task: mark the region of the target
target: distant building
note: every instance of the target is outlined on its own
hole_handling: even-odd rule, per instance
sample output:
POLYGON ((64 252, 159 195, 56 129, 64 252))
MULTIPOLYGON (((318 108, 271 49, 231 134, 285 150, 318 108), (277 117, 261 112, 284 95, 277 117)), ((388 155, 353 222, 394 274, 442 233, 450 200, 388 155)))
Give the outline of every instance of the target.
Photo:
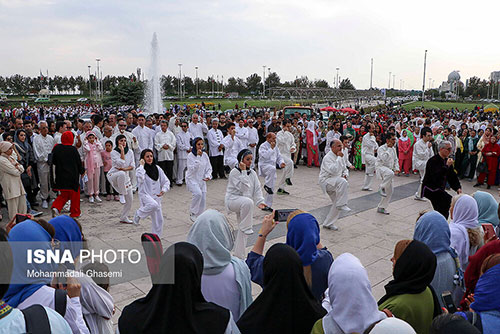
POLYGON ((494 82, 499 82, 500 80, 500 71, 493 71, 495 72, 491 72, 490 77, 490 79, 494 82))
POLYGON ((460 76, 459 71, 456 70, 451 72, 448 76, 448 80, 443 82, 439 88, 439 92, 441 93, 443 92, 447 93, 446 96, 447 99, 456 99, 458 95, 458 90, 460 83, 460 76))

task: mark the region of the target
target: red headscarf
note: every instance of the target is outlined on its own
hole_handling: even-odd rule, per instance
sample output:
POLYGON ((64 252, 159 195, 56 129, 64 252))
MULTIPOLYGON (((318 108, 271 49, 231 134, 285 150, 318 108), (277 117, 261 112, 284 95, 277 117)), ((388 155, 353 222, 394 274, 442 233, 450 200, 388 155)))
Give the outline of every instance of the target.
POLYGON ((73 145, 74 141, 74 134, 70 131, 66 131, 62 134, 61 139, 62 146, 63 145, 69 145, 69 146, 73 145))

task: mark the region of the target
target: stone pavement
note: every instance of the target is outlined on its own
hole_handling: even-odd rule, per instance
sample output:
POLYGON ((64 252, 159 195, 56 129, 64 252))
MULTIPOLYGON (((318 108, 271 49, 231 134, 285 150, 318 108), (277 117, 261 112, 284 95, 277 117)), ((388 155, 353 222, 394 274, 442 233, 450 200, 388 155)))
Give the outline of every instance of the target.
MULTIPOLYGON (((412 239, 415 221, 421 211, 431 209, 430 201, 414 201, 413 196, 418 186, 418 176, 404 177, 395 177, 393 199, 388 210, 389 216, 376 213, 376 207, 380 199, 377 192, 380 181, 375 178, 373 185, 374 192, 369 193, 360 190, 365 172, 353 171, 349 178, 349 206, 354 210, 338 221, 339 232, 321 229, 321 241, 332 253, 334 258, 347 251, 358 257, 367 270, 372 285, 375 298, 380 298, 384 293, 384 285, 392 278, 392 265, 390 260, 396 242, 402 239, 412 239)), ((139 245, 141 233, 150 232, 150 219, 142 220, 139 226, 118 224, 118 218, 121 207, 120 202, 109 202, 105 201, 101 204, 90 204, 85 198, 82 203, 82 217, 78 220, 82 223, 84 235, 89 241, 89 246, 100 244, 114 244, 124 242, 139 245)), ((311 212, 321 224, 328 211, 330 203, 329 199, 321 190, 318 184, 319 168, 310 168, 300 165, 292 180, 294 185, 287 188, 291 195, 275 195, 273 208, 277 209, 296 208, 311 212)), ((163 198, 163 212, 165 219, 163 239, 165 249, 172 243, 184 241, 192 224, 189 218, 189 207, 191 195, 185 186, 180 187, 174 186, 163 198)), ((148 276, 131 281, 111 286, 110 291, 115 300, 116 310, 113 320, 116 324, 123 308, 134 300, 146 294, 152 285, 148 276)), ((227 180, 208 181, 207 207, 224 212, 231 224, 236 225, 236 215, 227 213, 223 207, 227 180)), ((266 250, 275 243, 285 242, 286 228, 285 224, 279 224, 268 238, 266 250)), ((265 213, 257 208, 254 217, 255 229, 256 233, 265 213)), ((465 193, 472 194, 476 189, 472 188, 473 183, 463 180, 462 186, 465 193)), ((135 193, 131 216, 140 204, 135 193)), ((248 240, 247 250, 250 251, 255 239, 255 235, 248 240)), ((260 287, 252 283, 254 298, 260 291, 260 287)), ((489 190, 495 197, 499 196, 496 190, 489 190)), ((47 209, 43 218, 50 219, 47 209)), ((281 177, 281 171, 278 171, 278 181, 281 177)))

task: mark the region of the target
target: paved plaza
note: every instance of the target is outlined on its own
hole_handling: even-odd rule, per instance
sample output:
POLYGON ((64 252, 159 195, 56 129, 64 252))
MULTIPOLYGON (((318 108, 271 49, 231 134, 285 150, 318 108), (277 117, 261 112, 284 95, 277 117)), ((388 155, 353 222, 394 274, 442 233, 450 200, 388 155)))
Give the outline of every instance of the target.
MULTIPOLYGON (((384 285, 391 279, 392 271, 391 258, 395 243, 399 240, 412 238, 416 219, 421 211, 431 209, 430 201, 415 201, 413 196, 418 186, 418 175, 395 177, 393 198, 388 210, 390 215, 379 214, 375 211, 380 198, 377 192, 380 181, 375 178, 372 192, 360 191, 365 172, 353 171, 349 178, 349 207, 353 210, 338 221, 339 232, 321 229, 321 241, 332 253, 334 257, 348 251, 358 257, 366 268, 377 300, 384 295, 384 285)), ((139 245, 141 233, 150 232, 151 223, 149 218, 142 220, 139 226, 119 224, 118 220, 121 204, 117 202, 109 202, 105 201, 101 204, 90 204, 85 198, 82 203, 82 216, 79 220, 83 227, 84 234, 91 249, 93 244, 111 244, 126 243, 139 245)), ((323 193, 318 184, 319 168, 308 168, 301 165, 295 171, 292 181, 294 185, 287 188, 291 195, 275 195, 273 208, 277 209, 296 208, 311 212, 321 224, 328 212, 331 200, 323 193)), ((163 211, 165 222, 162 240, 166 249, 169 244, 185 240, 192 224, 189 218, 189 206, 192 194, 184 186, 174 186, 163 198, 163 211)), ((152 285, 148 276, 112 286, 110 290, 117 309, 112 321, 116 324, 123 308, 134 300, 146 294, 152 285)), ((217 209, 225 213, 231 224, 236 225, 236 215, 227 213, 224 206, 224 199, 227 180, 208 181, 207 208, 217 209)), ((275 243, 285 242, 286 223, 280 223, 269 236, 266 245, 266 250, 275 243)), ((256 232, 265 213, 256 208, 254 219, 256 232)), ((465 193, 472 194, 476 189, 472 187, 472 183, 464 180, 461 185, 465 193)), ((250 250, 256 238, 256 233, 248 239, 247 250, 250 250)), ((140 204, 135 193, 131 216, 140 204)), ((258 295, 260 287, 252 283, 254 296, 258 295)), ((46 209, 43 218, 50 219, 49 213, 46 209)), ((489 190, 497 198, 497 191, 489 190)), ((282 172, 278 170, 278 182, 282 172)))

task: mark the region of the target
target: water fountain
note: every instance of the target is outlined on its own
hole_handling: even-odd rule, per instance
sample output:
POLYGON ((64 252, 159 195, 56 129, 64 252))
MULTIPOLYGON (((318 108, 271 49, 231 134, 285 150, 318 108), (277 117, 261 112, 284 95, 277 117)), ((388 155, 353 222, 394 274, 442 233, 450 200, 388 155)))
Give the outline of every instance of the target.
POLYGON ((145 114, 161 113, 165 112, 163 107, 160 71, 158 62, 159 54, 159 50, 157 36, 155 31, 151 43, 150 65, 148 70, 148 74, 147 83, 145 88, 144 103, 143 102, 145 114))

